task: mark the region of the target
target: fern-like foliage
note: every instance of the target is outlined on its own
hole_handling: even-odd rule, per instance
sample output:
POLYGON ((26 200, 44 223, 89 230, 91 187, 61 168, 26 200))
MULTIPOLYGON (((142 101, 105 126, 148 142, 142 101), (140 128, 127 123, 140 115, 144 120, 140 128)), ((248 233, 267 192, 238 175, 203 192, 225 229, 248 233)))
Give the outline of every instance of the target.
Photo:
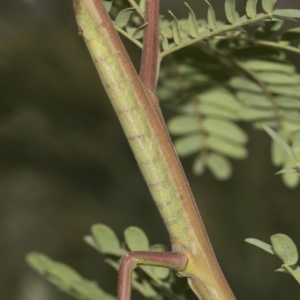
MULTIPOLYGON (((282 25, 287 21, 295 21, 295 18, 300 18, 300 10, 290 9, 275 9, 276 0, 261 0, 263 12, 257 12, 258 0, 247 0, 245 15, 240 16, 236 9, 235 0, 224 0, 224 6, 227 22, 217 21, 215 12, 209 1, 205 0, 208 6, 207 19, 197 19, 194 10, 186 3, 187 19, 179 19, 170 11, 170 18, 161 17, 160 22, 161 49, 160 58, 163 59, 160 75, 158 93, 161 100, 174 109, 176 115, 168 123, 169 132, 176 137, 175 144, 178 154, 182 157, 196 155, 192 168, 195 174, 201 175, 207 167, 218 180, 225 180, 231 176, 232 170, 229 158, 242 159, 247 157, 246 145, 248 138, 245 132, 235 122, 251 122, 255 128, 260 129, 264 126, 269 126, 276 130, 288 143, 292 142, 294 133, 300 126, 300 77, 292 63, 286 58, 286 51, 300 53, 300 26, 283 32, 282 25)), ((131 7, 120 11, 115 11, 115 25, 118 30, 140 46, 144 25, 143 17, 145 2, 130 0, 131 7)), ((285 154, 279 155, 278 145, 272 144, 272 159, 274 164, 286 168, 293 162, 285 154)), ((299 181, 298 175, 283 175, 284 183, 290 187, 295 187, 299 181)))

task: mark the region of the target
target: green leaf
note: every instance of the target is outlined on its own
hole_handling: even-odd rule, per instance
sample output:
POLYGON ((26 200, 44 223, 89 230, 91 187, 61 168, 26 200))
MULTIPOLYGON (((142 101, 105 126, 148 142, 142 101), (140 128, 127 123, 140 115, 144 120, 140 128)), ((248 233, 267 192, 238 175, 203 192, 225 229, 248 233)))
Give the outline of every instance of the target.
POLYGON ((296 281, 297 281, 299 285, 300 283, 300 267, 296 265, 292 266, 287 266, 289 265, 284 264, 282 267, 274 271, 277 272, 284 272, 288 273, 293 276, 296 281))
POLYGON ((235 9, 236 7, 235 0, 225 0, 225 13, 228 21, 233 24, 236 23, 236 16, 235 9))
POLYGON ((225 140, 218 139, 212 136, 209 136, 206 141, 208 148, 215 151, 223 154, 232 158, 238 159, 242 159, 246 158, 248 154, 246 148, 240 145, 241 144, 231 143, 225 140))
POLYGON ((26 256, 26 260, 29 265, 53 284, 68 294, 76 298, 92 300, 113 300, 116 298, 111 295, 107 294, 99 287, 94 283, 83 278, 73 269, 66 265, 62 263, 53 261, 47 256, 37 252, 31 252, 26 256))
POLYGON ((298 27, 290 29, 285 32, 284 32, 280 38, 280 42, 290 43, 291 42, 300 38, 300 27, 298 27))
POLYGON ((167 252, 168 250, 167 246, 163 244, 155 244, 150 246, 150 251, 159 252, 167 252))
POLYGON ((246 12, 248 17, 252 19, 256 17, 257 9, 257 1, 259 0, 248 0, 246 6, 246 12))
POLYGON ((279 166, 283 164, 284 163, 286 154, 284 150, 278 143, 273 140, 272 139, 271 149, 271 153, 272 161, 275 166, 279 166))
POLYGON ((300 86, 298 85, 293 86, 275 85, 269 85, 269 90, 274 93, 279 95, 292 96, 290 97, 300 98, 300 86))
POLYGON ((170 269, 161 267, 153 267, 153 274, 158 278, 162 280, 166 279, 169 275, 170 273, 170 269))
POLYGON ((194 161, 193 165, 192 170, 194 174, 199 176, 199 175, 203 174, 203 173, 205 170, 205 165, 204 160, 202 155, 198 155, 194 161))
POLYGON ((139 6, 141 11, 144 13, 145 13, 146 5, 146 0, 140 0, 139 6))
POLYGON ((179 135, 197 131, 199 131, 200 127, 199 121, 196 117, 190 116, 176 116, 169 120, 167 125, 168 125, 169 132, 174 135, 179 135))
POLYGON ((103 1, 104 6, 107 12, 111 12, 110 11, 112 7, 113 2, 111 1, 103 1))
POLYGON ((132 14, 135 10, 134 8, 128 8, 119 12, 119 13, 116 18, 114 22, 115 26, 122 28, 127 25, 132 14))
POLYGON ((216 135, 231 140, 235 142, 245 144, 248 140, 248 138, 245 132, 238 126, 234 123, 228 121, 210 118, 207 118, 203 120, 203 126, 206 131, 213 135, 215 134, 216 135))
POLYGON ((163 33, 160 33, 160 34, 162 38, 162 48, 164 51, 168 49, 169 48, 169 44, 168 39, 163 33))
POLYGON ((137 28, 134 32, 132 36, 132 37, 136 39, 140 39, 142 38, 144 34, 144 30, 147 25, 147 23, 144 23, 144 24, 137 28))
POLYGON ((119 256, 123 254, 119 241, 116 235, 113 230, 109 227, 103 224, 96 224, 92 226, 91 230, 93 237, 98 245, 101 252, 105 254, 110 254, 119 256))
POLYGON ((138 250, 144 251, 148 251, 149 249, 149 243, 148 239, 146 235, 140 228, 132 226, 133 227, 129 227, 124 231, 124 235, 126 243, 130 251, 140 251, 138 250))
POLYGON ((280 174, 297 173, 297 172, 296 168, 286 168, 284 169, 283 169, 280 171, 276 173, 276 175, 280 174))
POLYGON ((198 25, 196 17, 194 12, 189 5, 185 2, 184 4, 188 7, 189 11, 188 21, 189 25, 189 28, 190 36, 194 38, 198 37, 199 35, 198 29, 198 25))
POLYGON ((291 74, 295 72, 295 67, 292 65, 291 65, 284 63, 274 62, 270 61, 260 60, 252 59, 254 60, 249 60, 245 62, 245 65, 253 70, 258 71, 276 71, 284 73, 291 74))
POLYGON ((276 234, 271 236, 271 241, 275 254, 286 264, 290 265, 294 265, 297 263, 298 259, 298 252, 296 246, 292 240, 291 238, 284 234, 276 234))
MULTIPOLYGON (((202 114, 213 117, 218 117, 233 120, 237 120, 239 117, 238 113, 235 111, 227 108, 226 105, 222 106, 223 105, 214 105, 214 103, 209 104, 203 103, 198 106, 202 114)), ((222 99, 215 99, 215 102, 219 101, 222 102, 222 99)))
POLYGON ((70 289, 70 288, 74 282, 78 282, 84 279, 74 270, 68 266, 62 263, 58 262, 53 262, 47 270, 47 272, 45 276, 51 283, 56 285, 57 286, 61 289, 70 289))
POLYGON ((277 1, 278 0, 262 0, 262 4, 263 10, 267 13, 272 13, 274 9, 274 6, 277 1))
MULTIPOLYGON (((294 174, 290 172, 286 173, 283 173, 282 176, 283 181, 286 186, 290 188, 295 188, 298 186, 299 182, 299 175, 295 172, 294 174)), ((292 158, 291 158, 288 156, 286 156, 286 161, 284 165, 284 169, 291 169, 291 167, 295 165, 295 163, 292 158)), ((295 171, 297 170, 295 169, 294 169, 295 171)))
POLYGON ((241 109, 241 105, 238 102, 235 96, 227 90, 222 88, 216 88, 208 90, 201 94, 199 94, 197 98, 201 101, 200 102, 208 105, 221 106, 223 110, 228 110, 232 111, 237 112, 241 109))
POLYGON ((208 11, 207 16, 208 28, 212 31, 214 31, 218 29, 216 18, 214 10, 212 6, 209 2, 208 0, 204 0, 208 5, 208 11))
POLYGON ((174 145, 177 152, 179 156, 184 157, 184 156, 188 156, 195 153, 200 151, 202 147, 202 142, 199 134, 194 134, 196 135, 191 135, 180 138, 176 140, 175 139, 174 145))
POLYGON ((49 269, 49 268, 53 262, 50 258, 45 255, 38 252, 31 252, 26 255, 25 259, 28 265, 32 268, 37 272, 42 275, 46 273, 47 269, 49 269))
POLYGON ((174 14, 170 11, 168 11, 171 16, 173 17, 172 28, 172 33, 175 44, 177 45, 181 44, 181 40, 180 27, 178 20, 174 14))
POLYGON ((265 126, 264 129, 272 138, 274 140, 283 148, 290 157, 296 161, 296 160, 293 153, 291 148, 273 129, 269 127, 265 126))
POLYGON ((207 165, 210 170, 215 177, 219 180, 226 180, 230 178, 232 174, 232 168, 230 163, 228 159, 224 156, 213 153, 211 153, 208 157, 207 161, 207 165))
POLYGON ((296 131, 293 138, 292 149, 292 150, 297 161, 300 161, 300 130, 296 131))
POLYGON ((282 96, 278 96, 274 98, 277 103, 279 107, 283 108, 287 108, 300 109, 300 99, 287 97, 282 96))
POLYGON ((264 108, 272 108, 272 104, 267 97, 263 94, 254 93, 246 91, 239 91, 236 93, 236 97, 244 104, 249 107, 264 108))
POLYGON ((271 254, 275 255, 275 253, 272 246, 266 243, 254 238, 248 238, 245 240, 246 242, 258 247, 271 254))
POLYGON ((280 17, 299 18, 300 18, 300 10, 296 9, 276 9, 275 11, 274 9, 273 16, 275 17, 279 16, 280 17))
POLYGON ((290 85, 299 84, 300 80, 298 76, 295 74, 288 74, 273 72, 261 72, 260 74, 259 72, 259 77, 265 82, 271 84, 288 84, 290 85))
POLYGON ((249 91, 254 92, 262 92, 262 88, 259 85, 248 79, 243 77, 242 77, 237 76, 230 79, 229 84, 232 88, 236 89, 240 89, 249 91))
POLYGON ((97 243, 94 238, 90 235, 86 235, 85 237, 84 235, 84 241, 89 245, 98 251, 100 251, 99 247, 97 243))
POLYGON ((245 107, 240 113, 240 117, 242 120, 249 121, 255 121, 263 119, 274 119, 275 117, 275 112, 272 110, 266 110, 258 109, 250 107, 245 107))

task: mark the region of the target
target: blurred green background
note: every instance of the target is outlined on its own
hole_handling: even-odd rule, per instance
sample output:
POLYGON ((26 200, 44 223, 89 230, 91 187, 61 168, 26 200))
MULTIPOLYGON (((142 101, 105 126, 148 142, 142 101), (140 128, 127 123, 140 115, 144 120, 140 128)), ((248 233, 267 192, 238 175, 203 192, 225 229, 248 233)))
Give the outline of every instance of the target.
MULTIPOLYGON (((62 300, 71 298, 56 290, 28 268, 24 262, 24 255, 32 250, 40 251, 55 259, 69 264, 87 278, 96 281, 110 293, 115 293, 117 273, 102 262, 102 257, 82 241, 82 237, 88 233, 91 225, 98 222, 105 223, 110 226, 121 236, 124 229, 131 225, 139 226, 148 234, 151 243, 169 243, 166 231, 136 164, 111 106, 104 92, 81 37, 78 36, 71 1, 53 0, 22 1, 12 0, 0 0, 0 241, 0 289, 1 299, 18 300, 62 300)), ((280 264, 279 260, 244 242, 245 237, 253 237, 266 241, 274 233, 287 233, 300 246, 300 207, 299 188, 289 191, 274 174, 277 170, 271 165, 269 150, 270 141, 265 133, 255 131, 245 125, 250 136, 249 149, 250 155, 246 161, 234 162, 234 175, 230 181, 219 183, 208 173, 201 177, 195 177, 190 173, 191 159, 185 159, 183 163, 199 206, 217 256, 226 276, 238 299, 286 300, 300 298, 300 287, 289 275, 272 273, 280 264)), ((169 7, 178 16, 188 16, 182 0, 162 0, 162 14, 166 14, 169 7)), ((188 4, 195 8, 197 16, 202 17, 207 13, 204 1, 192 0, 188 4)), ((137 68, 141 51, 126 41, 126 46, 137 68)), ((300 8, 299 1, 278 0, 278 8, 300 8)), ((224 20, 223 1, 211 1, 217 11, 218 18, 224 20)), ((236 1, 240 11, 245 5, 245 1, 236 1)), ((133 299, 140 299, 139 294, 133 293, 133 299)), ((169 112, 164 109, 164 113, 167 119, 169 112)))

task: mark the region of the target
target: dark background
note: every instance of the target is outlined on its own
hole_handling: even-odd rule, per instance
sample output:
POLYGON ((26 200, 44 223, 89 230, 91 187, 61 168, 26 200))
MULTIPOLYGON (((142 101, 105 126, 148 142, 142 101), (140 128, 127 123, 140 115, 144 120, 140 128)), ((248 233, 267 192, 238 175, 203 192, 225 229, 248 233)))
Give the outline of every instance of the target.
MULTIPOLYGON (((151 243, 168 243, 168 236, 124 137, 117 119, 104 92, 81 37, 78 36, 71 1, 64 0, 38 0, 31 4, 15 0, 1 0, 0 5, 0 242, 0 289, 1 299, 18 300, 61 300, 70 298, 59 292, 29 269, 24 262, 24 255, 32 250, 40 251, 55 259, 69 264, 87 278, 95 280, 110 293, 115 293, 117 273, 108 266, 103 264, 101 256, 83 242, 82 237, 88 233, 91 225, 100 222, 110 226, 121 236, 126 226, 135 225, 141 227, 149 235, 151 243)), ((300 207, 299 188, 289 191, 274 174, 277 170, 270 163, 269 146, 270 142, 265 133, 252 130, 250 126, 245 126, 250 136, 248 160, 234 163, 234 175, 230 181, 219 183, 207 172, 204 176, 196 177, 191 174, 191 159, 185 159, 183 163, 199 206, 217 256, 228 279, 238 299, 256 299, 271 300, 300 299, 299 285, 289 275, 272 273, 281 264, 279 260, 245 243, 244 238, 255 237, 268 242, 270 235, 281 232, 290 235, 300 246, 300 226, 299 215, 300 207)), ((183 0, 162 1, 162 15, 170 9, 178 16, 187 16, 187 11, 183 5, 183 0)), ((189 4, 194 8, 198 18, 207 15, 204 1, 190 0, 189 4)), ((140 58, 140 51, 126 41, 127 48, 137 66, 140 58)), ((277 7, 300 8, 299 1, 279 0, 277 7)), ((217 12, 218 18, 224 20, 223 1, 211 1, 217 12)), ((236 1, 240 12, 245 6, 245 1, 236 1)), ((168 119, 168 112, 164 109, 164 113, 168 119)), ((134 300, 140 296, 134 293, 134 300)))

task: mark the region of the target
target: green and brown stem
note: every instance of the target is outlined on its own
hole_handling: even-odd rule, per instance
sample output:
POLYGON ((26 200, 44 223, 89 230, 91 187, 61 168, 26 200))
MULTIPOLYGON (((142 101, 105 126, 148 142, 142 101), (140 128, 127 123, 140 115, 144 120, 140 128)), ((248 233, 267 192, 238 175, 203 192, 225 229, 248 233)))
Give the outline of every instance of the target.
POLYGON ((218 265, 188 183, 165 126, 158 110, 141 82, 117 33, 101 1, 97 0, 73 0, 79 31, 83 36, 103 84, 117 114, 147 184, 170 234, 173 251, 183 254, 187 257, 188 261, 186 268, 180 272, 183 276, 187 276, 191 287, 200 300, 230 300, 235 299, 218 265))

